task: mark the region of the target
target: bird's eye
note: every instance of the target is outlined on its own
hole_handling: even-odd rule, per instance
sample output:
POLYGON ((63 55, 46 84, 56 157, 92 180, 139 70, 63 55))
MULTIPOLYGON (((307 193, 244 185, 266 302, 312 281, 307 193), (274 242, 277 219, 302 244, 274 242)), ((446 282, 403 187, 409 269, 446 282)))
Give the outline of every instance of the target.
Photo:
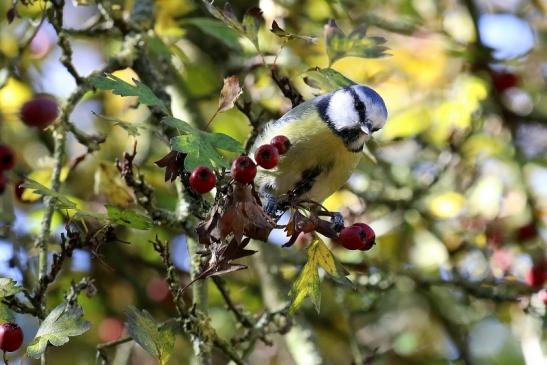
POLYGON ((364 110, 364 108, 365 108, 363 103, 361 102, 356 102, 355 105, 355 109, 358 111, 364 110))

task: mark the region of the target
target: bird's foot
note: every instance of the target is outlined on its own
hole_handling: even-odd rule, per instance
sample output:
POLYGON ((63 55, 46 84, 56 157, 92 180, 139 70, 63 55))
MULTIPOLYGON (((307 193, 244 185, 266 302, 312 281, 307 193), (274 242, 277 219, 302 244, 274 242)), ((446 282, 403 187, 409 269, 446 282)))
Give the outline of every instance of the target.
POLYGON ((333 212, 331 215, 331 217, 330 221, 333 229, 337 232, 341 231, 344 227, 344 219, 341 213, 337 212, 333 212))

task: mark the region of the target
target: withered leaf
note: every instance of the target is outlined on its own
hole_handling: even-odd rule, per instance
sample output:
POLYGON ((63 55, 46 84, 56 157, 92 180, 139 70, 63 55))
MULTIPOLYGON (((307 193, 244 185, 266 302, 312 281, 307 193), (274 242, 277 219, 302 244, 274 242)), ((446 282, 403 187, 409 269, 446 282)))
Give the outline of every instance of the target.
POLYGON ((8 22, 8 24, 11 24, 15 18, 17 14, 16 11, 15 5, 14 4, 6 13, 6 18, 8 22))
POLYGON ((219 103, 218 112, 223 112, 233 108, 236 101, 243 91, 240 85, 238 76, 230 76, 224 79, 224 84, 220 94, 220 98, 219 103))
POLYGON ((216 242, 223 241, 232 234, 237 243, 242 244, 244 235, 246 237, 265 241, 275 224, 269 216, 263 211, 258 198, 254 193, 250 185, 239 184, 235 183, 230 189, 225 198, 222 206, 218 206, 212 209, 211 214, 208 220, 199 224, 197 230, 200 243, 207 245, 216 242))
POLYGON ((165 181, 169 181, 173 182, 179 176, 183 173, 184 169, 184 161, 186 154, 176 151, 171 151, 159 160, 154 162, 158 167, 165 168, 165 181))

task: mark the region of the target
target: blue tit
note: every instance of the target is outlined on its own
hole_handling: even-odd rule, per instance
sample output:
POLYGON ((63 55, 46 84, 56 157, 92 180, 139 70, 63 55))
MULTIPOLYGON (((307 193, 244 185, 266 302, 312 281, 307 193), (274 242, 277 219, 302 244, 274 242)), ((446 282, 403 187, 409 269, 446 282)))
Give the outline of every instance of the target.
POLYGON ((382 97, 371 88, 361 85, 353 85, 315 98, 296 106, 279 119, 268 124, 255 142, 251 151, 255 151, 261 145, 269 143, 274 136, 281 135, 287 136, 292 145, 286 154, 281 156, 278 165, 272 169, 259 168, 255 179, 260 195, 265 201, 267 212, 275 216, 278 208, 285 208, 292 202, 305 199, 321 202, 344 185, 361 159, 364 145, 372 133, 381 129, 385 124, 388 113, 382 97))

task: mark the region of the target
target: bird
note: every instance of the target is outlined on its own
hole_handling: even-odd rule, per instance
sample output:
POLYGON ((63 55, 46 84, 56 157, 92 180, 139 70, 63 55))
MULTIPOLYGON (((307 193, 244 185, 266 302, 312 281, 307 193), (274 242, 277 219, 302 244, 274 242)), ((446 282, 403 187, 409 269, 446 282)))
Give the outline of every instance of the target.
MULTIPOLYGON (((258 192, 264 203, 266 212, 273 216, 291 203, 300 200, 312 200, 320 203, 346 183, 363 155, 363 147, 372 134, 384 126, 388 117, 387 109, 383 98, 373 89, 365 85, 355 84, 312 99, 295 106, 280 118, 267 124, 257 138, 251 149, 253 153, 260 146, 268 143, 275 136, 282 135, 288 137, 292 147, 280 159, 276 167, 272 169, 258 168, 255 180, 258 192)), ((343 225, 343 218, 338 214, 331 217, 335 226, 343 225)))

